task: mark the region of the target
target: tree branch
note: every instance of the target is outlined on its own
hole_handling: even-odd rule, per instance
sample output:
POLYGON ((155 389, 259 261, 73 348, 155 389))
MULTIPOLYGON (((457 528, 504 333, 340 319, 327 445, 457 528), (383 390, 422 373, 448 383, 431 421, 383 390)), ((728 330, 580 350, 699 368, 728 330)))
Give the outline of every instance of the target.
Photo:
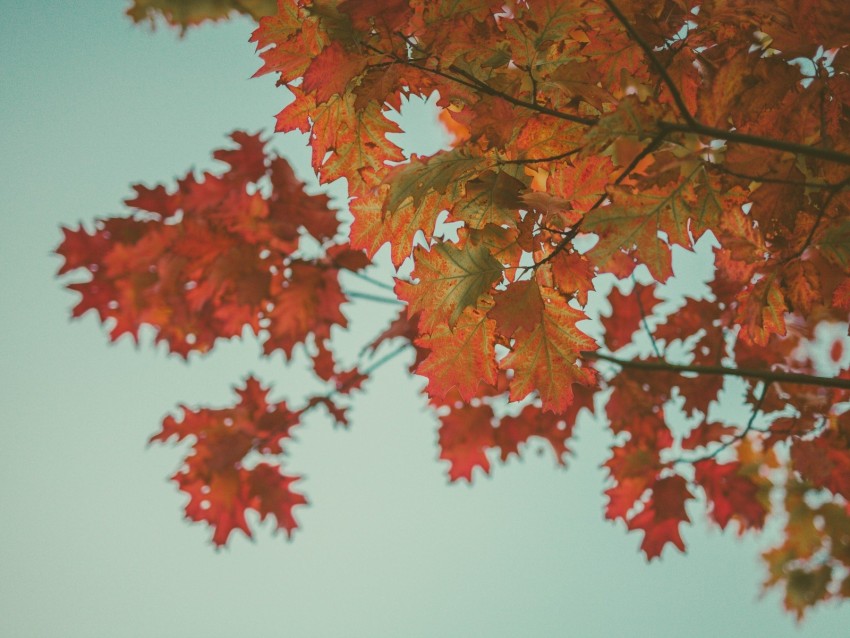
MULTIPOLYGON (((623 170, 614 181, 613 185, 618 185, 623 182, 644 158, 657 149, 663 141, 666 134, 659 132, 641 152, 634 157, 628 166, 623 169, 623 170)), ((529 267, 535 270, 553 258, 560 252, 575 238, 579 231, 584 217, 573 226, 573 227, 554 248, 551 252, 538 262, 529 267)), ((585 216, 602 205, 609 196, 607 191, 595 201, 585 214, 585 216)))
MULTIPOLYGON (((659 135, 663 138, 672 132, 701 135, 721 140, 796 154, 850 166, 850 154, 844 153, 821 147, 812 146, 707 126, 689 115, 682 101, 684 123, 658 120, 659 135)), ((598 123, 598 118, 582 117, 519 99, 493 88, 481 80, 452 64, 448 70, 461 76, 453 75, 440 70, 416 64, 416 60, 408 60, 368 45, 367 47, 375 53, 389 57, 394 62, 436 75, 524 108, 560 119, 591 127, 598 123)), ((681 97, 670 79, 671 92, 675 90, 681 102, 681 97)), ((670 77, 664 68, 664 76, 670 77)))
POLYGON ((624 27, 632 38, 646 54, 651 64, 661 77, 668 89, 685 123, 668 122, 663 120, 658 122, 662 130, 705 135, 718 139, 807 156, 843 164, 850 165, 850 155, 826 148, 812 146, 770 138, 766 138, 708 126, 696 120, 687 108, 681 94, 664 66, 657 57, 653 49, 640 35, 612 0, 603 0, 624 27))
POLYGON ((646 42, 612 0, 605 0, 605 2, 629 34, 632 39, 638 44, 647 56, 651 64, 659 74, 663 82, 667 87, 681 115, 690 126, 697 126, 698 123, 688 109, 681 94, 664 66, 657 57, 651 46, 646 42))
POLYGON ((801 144, 772 138, 768 138, 711 127, 696 121, 692 124, 687 123, 669 122, 661 119, 658 124, 661 129, 669 132, 692 133, 732 142, 806 156, 850 166, 850 155, 829 149, 801 144))
POLYGON ((593 360, 604 360, 615 364, 623 368, 650 371, 662 371, 680 373, 692 373, 715 376, 733 376, 752 379, 759 379, 769 382, 783 382, 823 387, 829 387, 850 390, 850 379, 823 377, 794 373, 787 373, 778 371, 737 368, 730 368, 722 366, 706 366, 673 364, 661 361, 625 360, 606 354, 593 351, 584 351, 580 353, 584 359, 593 360))
POLYGON ((496 162, 496 165, 509 165, 513 164, 518 165, 523 165, 548 162, 555 161, 569 157, 582 151, 585 146, 581 146, 556 155, 533 159, 528 158, 509 160, 500 160, 496 162))

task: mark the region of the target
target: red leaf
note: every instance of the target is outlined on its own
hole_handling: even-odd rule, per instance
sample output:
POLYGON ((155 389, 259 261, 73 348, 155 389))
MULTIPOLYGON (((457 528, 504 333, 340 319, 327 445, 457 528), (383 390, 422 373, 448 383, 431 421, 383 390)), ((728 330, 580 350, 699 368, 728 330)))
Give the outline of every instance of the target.
POLYGON ((680 476, 672 476, 657 480, 651 488, 651 495, 644 508, 628 521, 628 528, 632 530, 639 529, 644 531, 644 537, 641 548, 650 560, 661 555, 663 548, 669 543, 673 543, 680 551, 685 552, 685 546, 679 531, 680 522, 690 522, 685 509, 685 501, 693 497, 687 487, 685 479, 680 476))
POLYGON ((592 386, 596 380, 595 370, 579 364, 580 352, 597 349, 596 343, 576 327, 576 323, 586 318, 585 313, 568 305, 556 291, 541 289, 541 295, 544 301, 542 312, 538 313, 535 329, 529 332, 521 330, 516 333, 512 351, 499 363, 502 369, 511 369, 515 372, 511 384, 511 400, 521 400, 532 392, 538 392, 543 402, 543 408, 558 413, 564 411, 572 401, 572 386, 574 382, 592 386))
POLYGON ((344 92, 349 82, 363 71, 367 61, 344 50, 342 44, 338 42, 333 42, 319 53, 309 65, 304 74, 302 86, 306 92, 315 92, 317 102, 322 103, 328 100, 335 94, 340 94, 344 92))
POLYGON ((754 483, 751 478, 743 473, 741 463, 735 462, 719 465, 713 458, 695 463, 695 481, 705 489, 711 507, 710 512, 712 517, 723 530, 732 518, 740 522, 740 532, 750 529, 762 529, 767 513, 767 509, 760 499, 759 486, 754 483))
POLYGON ((654 307, 661 301, 654 296, 654 286, 646 286, 636 283, 631 293, 624 295, 615 287, 609 295, 608 300, 612 307, 610 313, 603 316, 601 320, 606 333, 605 342, 609 349, 614 351, 630 343, 634 332, 642 327, 643 321, 652 314, 654 307))
POLYGON ((453 331, 445 324, 439 325, 429 334, 417 338, 415 344, 430 351, 426 358, 417 366, 416 373, 428 379, 427 393, 432 397, 444 398, 451 389, 456 389, 465 400, 469 400, 478 394, 480 383, 495 384, 497 373, 495 358, 495 349, 494 322, 480 312, 469 308, 461 315, 453 331))
POLYGON ((450 462, 449 477, 452 482, 462 478, 471 482, 473 470, 477 467, 481 468, 485 474, 489 473, 490 465, 485 452, 494 445, 494 429, 492 425, 493 411, 487 404, 477 406, 465 405, 455 408, 447 415, 441 417, 442 426, 439 431, 440 458, 450 462))
POLYGON ((509 337, 521 328, 528 332, 533 331, 544 309, 539 287, 535 281, 531 280, 512 282, 506 290, 495 293, 495 304, 488 314, 490 318, 496 321, 497 328, 502 335, 509 337))

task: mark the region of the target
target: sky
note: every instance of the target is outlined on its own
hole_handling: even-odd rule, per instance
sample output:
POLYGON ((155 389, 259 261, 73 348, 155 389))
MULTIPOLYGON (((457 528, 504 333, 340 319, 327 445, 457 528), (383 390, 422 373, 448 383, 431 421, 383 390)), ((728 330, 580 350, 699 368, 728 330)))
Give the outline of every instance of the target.
MULTIPOLYGON (((210 637, 244 635, 309 637, 600 636, 706 637, 727 636, 815 637, 845 635, 850 622, 850 605, 827 604, 813 611, 801 626, 782 610, 778 591, 758 596, 765 571, 757 555, 772 539, 723 533, 707 524, 700 506, 690 509, 694 524, 684 528, 687 555, 669 549, 649 565, 638 550, 641 536, 602 519, 606 436, 599 422, 581 421, 567 471, 532 449, 473 483, 450 485, 436 447, 436 421, 424 405, 423 380, 406 375, 404 356, 381 368, 352 405, 350 430, 335 429, 322 414, 307 419, 285 461, 312 505, 295 511, 300 527, 290 541, 261 524, 253 542, 235 534, 226 550, 214 550, 208 529, 182 520, 183 497, 166 479, 178 466, 183 451, 169 446, 146 447, 147 439, 179 404, 221 406, 233 402, 232 386, 253 372, 273 387, 272 397, 297 403, 310 385, 299 362, 287 367, 279 355, 263 361, 256 341, 224 342, 213 354, 184 362, 143 340, 139 348, 126 339, 111 345, 94 316, 69 321, 74 298, 55 278, 60 227, 121 213, 132 183, 169 183, 190 168, 212 169, 210 154, 233 128, 270 131, 287 97, 271 77, 250 79, 257 67, 247 19, 201 28, 181 39, 171 30, 133 27, 122 15, 126 3, 104 0, 19 2, 0 0, 0 214, 0 323, 0 635, 14 637, 210 637)), ((337 337, 344 350, 380 331, 392 316, 391 308, 360 303, 347 307, 353 330, 337 337)), ((298 176, 314 185, 302 137, 277 137, 273 146, 294 162, 298 176)), ((426 120, 405 119, 411 132, 430 137, 426 120)))

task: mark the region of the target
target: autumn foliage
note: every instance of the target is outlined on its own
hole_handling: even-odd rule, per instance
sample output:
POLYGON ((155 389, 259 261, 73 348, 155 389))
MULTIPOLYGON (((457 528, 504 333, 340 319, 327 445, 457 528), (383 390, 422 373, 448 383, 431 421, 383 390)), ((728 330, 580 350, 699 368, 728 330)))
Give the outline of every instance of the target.
POLYGON ((179 356, 210 351, 218 340, 255 333, 267 354, 304 349, 329 389, 295 408, 267 401, 267 390, 253 377, 245 381, 232 408, 191 410, 166 418, 153 440, 192 439, 192 450, 173 478, 189 496, 186 515, 211 526, 218 546, 237 528, 250 535, 243 513, 252 508, 289 533, 296 527, 292 509, 305 501, 280 468, 281 452, 303 413, 320 406, 345 424, 344 400, 387 358, 411 347, 439 426, 439 446, 451 480, 468 479, 521 451, 529 438, 543 439, 563 464, 579 411, 595 411, 613 432, 605 515, 643 533, 641 548, 651 560, 670 543, 684 552, 681 528, 697 500, 711 523, 743 533, 761 529, 770 516, 784 521, 783 541, 765 553, 769 586, 783 586, 787 608, 799 616, 819 601, 850 596, 850 375, 846 350, 850 287, 850 6, 845 0, 526 0, 371 0, 258 2, 137 0, 128 12, 136 21, 160 15, 182 29, 238 11, 259 20, 252 38, 262 60, 258 74, 274 74, 293 98, 276 118, 276 130, 308 133, 314 170, 322 184, 346 179, 351 222, 342 223, 324 195, 307 195, 284 160, 267 150, 264 137, 236 131, 228 148, 216 151, 220 172, 181 178, 173 188, 137 186, 129 215, 98 221, 93 229, 64 229, 61 274, 88 271, 68 286, 81 294, 74 316, 95 310, 113 340, 150 325, 157 339, 179 356), (377 284, 365 271, 385 245, 394 268, 413 267, 391 287, 402 313, 363 353, 388 352, 348 370, 334 360, 331 327, 345 327, 343 271, 377 284), (401 131, 393 116, 408 98, 435 94, 452 147, 429 157, 406 156, 387 134, 401 131), (714 267, 707 281, 685 265, 694 250, 714 267))

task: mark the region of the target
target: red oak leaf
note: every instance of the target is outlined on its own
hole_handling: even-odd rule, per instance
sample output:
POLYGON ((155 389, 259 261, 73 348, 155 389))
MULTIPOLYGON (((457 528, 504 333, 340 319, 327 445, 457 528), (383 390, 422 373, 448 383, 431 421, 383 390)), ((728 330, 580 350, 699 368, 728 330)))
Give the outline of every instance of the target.
POLYGON ((714 459, 706 459, 695 464, 695 482, 704 488, 711 508, 709 513, 713 519, 723 530, 731 519, 739 521, 741 533, 748 529, 762 529, 767 513, 767 509, 761 499, 759 486, 743 472, 741 464, 736 462, 719 465, 714 459))
POLYGON ((645 319, 651 315, 654 307, 661 301, 654 296, 654 286, 646 286, 636 283, 631 293, 624 295, 615 287, 608 296, 608 300, 612 307, 610 313, 603 316, 601 320, 606 333, 605 342, 609 349, 614 351, 630 343, 634 332, 641 328, 645 319))
POLYGON ((644 531, 644 537, 641 548, 650 560, 661 555, 663 548, 669 543, 673 543, 680 551, 685 552, 685 546, 680 534, 679 525, 683 522, 690 522, 685 509, 685 502, 693 497, 687 487, 687 482, 680 475, 658 479, 651 487, 651 495, 644 508, 628 521, 628 528, 632 530, 639 529, 644 531))
POLYGON ((494 445, 494 429, 492 424, 493 414, 492 409, 486 404, 476 406, 466 405, 453 409, 446 415, 440 417, 442 424, 439 431, 440 458, 450 462, 449 477, 452 482, 462 478, 471 482, 473 470, 477 467, 481 468, 485 474, 489 473, 490 465, 485 452, 494 445))

